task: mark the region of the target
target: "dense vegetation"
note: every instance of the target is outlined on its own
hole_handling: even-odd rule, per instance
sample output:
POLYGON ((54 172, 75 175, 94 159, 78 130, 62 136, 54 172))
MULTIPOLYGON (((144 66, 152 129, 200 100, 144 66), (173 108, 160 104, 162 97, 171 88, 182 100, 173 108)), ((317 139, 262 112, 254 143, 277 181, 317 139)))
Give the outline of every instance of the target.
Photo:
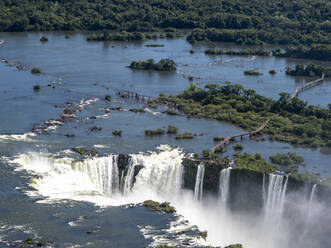
POLYGON ((153 130, 149 129, 145 130, 145 135, 148 136, 152 136, 161 135, 165 134, 165 131, 161 128, 157 128, 159 129, 153 130))
POLYGON ((331 59, 331 45, 329 44, 314 44, 311 46, 302 46, 302 45, 294 47, 292 46, 285 49, 285 52, 283 52, 279 49, 275 49, 273 52, 273 56, 284 57, 302 58, 309 59, 321 60, 330 61, 331 59))
POLYGON ((151 200, 147 200, 143 202, 143 206, 153 209, 155 211, 161 211, 166 213, 170 213, 171 214, 176 212, 175 208, 171 206, 169 202, 165 202, 161 203, 151 200))
POLYGON ((289 67, 286 70, 286 74, 294 76, 310 76, 308 77, 322 76, 322 74, 325 74, 325 77, 330 77, 331 75, 331 68, 324 67, 320 65, 312 64, 314 63, 310 63, 306 66, 305 66, 302 64, 297 64, 294 69, 293 69, 289 67))
POLYGON ((263 74, 257 71, 253 70, 245 70, 244 73, 245 75, 256 76, 263 75, 263 74))
POLYGON ((112 33, 110 31, 106 30, 101 34, 96 34, 89 36, 88 36, 87 40, 90 41, 142 41, 146 39, 145 35, 140 32, 132 32, 130 33, 125 31, 112 33))
POLYGON ((313 43, 330 44, 331 18, 331 3, 327 0, 295 1, 277 0, 273 1, 267 0, 251 1, 229 0, 211 0, 207 1, 199 0, 194 1, 156 0, 138 1, 124 0, 120 1, 116 0, 96 0, 92 1, 86 0, 69 1, 57 0, 6 0, 0 2, 0 31, 51 30, 125 30, 129 32, 142 31, 154 31, 160 28, 175 27, 173 28, 190 29, 199 28, 190 35, 189 40, 193 41, 206 39, 214 41, 232 41, 242 44, 259 44, 263 42, 285 44, 309 44, 313 43))
POLYGON ((279 169, 278 168, 278 167, 269 163, 262 157, 260 153, 252 154, 244 153, 243 155, 239 154, 235 154, 234 156, 235 160, 236 168, 241 169, 245 169, 257 171, 264 173, 271 173, 279 169))
POLYGON ((295 153, 292 153, 290 152, 286 154, 278 153, 270 157, 271 162, 275 164, 285 166, 303 164, 304 162, 304 161, 303 157, 300 156, 295 153))
POLYGON ((270 52, 266 50, 262 49, 246 49, 237 51, 231 50, 227 50, 225 51, 220 49, 214 48, 210 48, 212 49, 207 49, 205 52, 205 54, 210 55, 254 55, 265 56, 269 56, 270 54, 270 52))
POLYGON ((169 59, 161 59, 159 62, 155 63, 156 62, 152 59, 149 59, 145 61, 135 61, 131 62, 129 68, 134 69, 143 70, 147 70, 166 71, 175 71, 176 69, 176 64, 173 60, 169 59))
POLYGON ((280 93, 280 97, 277 101, 257 94, 255 91, 250 89, 246 90, 240 85, 232 85, 220 86, 216 84, 212 84, 206 85, 205 89, 198 88, 195 84, 190 84, 186 90, 176 96, 160 96, 158 102, 164 104, 172 105, 189 116, 200 118, 204 117, 224 121, 230 122, 248 130, 255 130, 268 119, 271 119, 268 125, 261 133, 269 135, 270 139, 308 147, 316 148, 322 146, 326 146, 331 147, 331 107, 327 109, 316 106, 309 105, 305 102, 297 98, 293 98, 287 93, 280 93))

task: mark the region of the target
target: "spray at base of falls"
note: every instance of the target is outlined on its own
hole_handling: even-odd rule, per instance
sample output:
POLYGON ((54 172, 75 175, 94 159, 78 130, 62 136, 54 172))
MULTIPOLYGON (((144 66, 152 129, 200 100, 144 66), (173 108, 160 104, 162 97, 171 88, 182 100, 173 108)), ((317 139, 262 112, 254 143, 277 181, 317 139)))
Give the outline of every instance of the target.
POLYGON ((70 158, 55 158, 42 154, 25 154, 21 155, 13 161, 24 169, 33 174, 37 174, 39 178, 33 178, 31 186, 35 187, 40 195, 45 196, 49 200, 68 199, 88 201, 101 205, 121 205, 129 203, 136 203, 151 199, 162 201, 168 200, 173 200, 179 196, 181 190, 183 174, 182 161, 184 157, 184 153, 179 149, 173 149, 168 146, 160 146, 158 151, 131 155, 127 167, 126 174, 120 173, 117 163, 118 159, 118 155, 109 155, 101 157, 89 158, 77 162, 70 158), (134 178, 134 172, 135 168, 138 164, 144 166, 134 178))
POLYGON ((200 163, 198 166, 196 177, 194 193, 194 199, 200 201, 202 200, 203 194, 203 185, 204 175, 205 167, 203 163, 200 163))
POLYGON ((230 183, 231 167, 221 170, 219 180, 219 184, 218 201, 219 205, 226 209, 228 200, 229 198, 229 189, 230 183))
POLYGON ((268 188, 266 200, 264 204, 265 217, 265 221, 268 223, 279 225, 282 219, 282 216, 284 208, 286 192, 288 180, 288 176, 279 175, 275 174, 270 174, 268 180, 268 188), (284 178, 286 178, 285 183, 284 182, 284 178))
MULTIPOLYGON (((48 202, 66 199, 81 201, 87 201, 104 206, 110 206, 123 205, 129 203, 139 203, 145 200, 168 201, 176 208, 177 212, 192 224, 197 225, 200 230, 208 230, 207 243, 213 246, 224 246, 235 243, 241 243, 244 247, 261 248, 275 248, 282 247, 287 248, 291 247, 289 241, 292 237, 292 230, 286 227, 278 228, 274 225, 266 226, 264 220, 268 219, 267 211, 259 216, 253 216, 229 211, 225 214, 222 214, 223 207, 215 207, 216 199, 209 202, 207 197, 201 202, 194 200, 192 191, 182 189, 183 168, 182 163, 185 154, 180 150, 165 146, 160 147, 160 151, 130 155, 125 173, 112 167, 117 163, 113 160, 119 155, 110 155, 102 157, 88 158, 77 163, 72 158, 55 158, 29 154, 20 156, 15 162, 28 171, 32 178, 32 186, 37 190, 38 196, 45 196, 48 202), (138 165, 143 167, 135 176, 135 169, 138 165), (105 190, 105 185, 111 186, 111 190, 105 190), (115 175, 119 176, 117 180, 113 179, 115 175), (107 161, 108 168, 103 167, 107 161)), ((282 209, 286 194, 287 177, 279 175, 270 175, 265 181, 266 194, 265 209, 270 211, 278 205, 282 209)), ((173 237, 174 232, 179 234, 183 231, 173 230, 170 224, 169 235, 163 230, 157 230, 159 239, 151 241, 155 244, 159 243, 165 244, 169 241, 166 237, 173 237)), ((141 226, 140 229, 146 236, 153 235, 149 227, 141 226)), ((219 185, 223 193, 227 188, 222 189, 221 183, 227 181, 222 179, 219 185)), ((203 179, 201 167, 199 179, 203 179)), ((197 192, 203 192, 200 184, 197 192)), ((226 176, 226 171, 224 170, 224 178, 232 179, 226 176)), ((184 229, 183 236, 187 235, 184 229)), ((278 214, 269 212, 270 215, 278 214)))

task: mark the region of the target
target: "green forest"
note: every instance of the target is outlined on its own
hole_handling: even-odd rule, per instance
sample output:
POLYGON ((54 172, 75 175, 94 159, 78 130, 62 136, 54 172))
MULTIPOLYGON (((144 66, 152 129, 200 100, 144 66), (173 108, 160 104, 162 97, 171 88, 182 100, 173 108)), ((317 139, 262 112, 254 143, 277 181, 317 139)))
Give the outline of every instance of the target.
POLYGON ((331 148, 331 103, 328 109, 321 108, 317 106, 310 105, 296 97, 292 98, 288 93, 281 92, 278 101, 259 95, 253 90, 249 89, 245 89, 240 85, 230 85, 220 86, 216 84, 207 84, 204 89, 198 88, 196 84, 190 84, 188 89, 175 96, 160 96, 157 102, 172 106, 186 114, 189 117, 215 119, 221 121, 229 122, 247 130, 255 130, 264 122, 268 119, 271 119, 268 125, 262 132, 268 135, 270 139, 306 147, 314 148, 326 146, 331 148))
POLYGON ((166 0, 77 0, 73 1, 59 0, 1 0, 0 5, 0 31, 89 30, 102 30, 149 31, 155 31, 161 28, 173 27, 179 29, 192 29, 199 28, 189 37, 191 41, 199 39, 221 40, 228 39, 241 43, 254 44, 262 42, 288 44, 330 43, 331 21, 331 2, 327 0, 297 1, 275 0, 254 0, 250 1, 228 0, 186 0, 182 1, 166 0))

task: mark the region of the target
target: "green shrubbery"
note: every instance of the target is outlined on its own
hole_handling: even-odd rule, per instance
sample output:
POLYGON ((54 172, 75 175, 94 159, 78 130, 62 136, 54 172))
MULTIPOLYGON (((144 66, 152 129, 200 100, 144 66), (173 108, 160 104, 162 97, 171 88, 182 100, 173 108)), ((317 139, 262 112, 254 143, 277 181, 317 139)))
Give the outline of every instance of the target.
POLYGON ((259 95, 253 90, 247 90, 239 85, 228 85, 222 86, 215 84, 206 85, 205 89, 198 88, 195 84, 190 84, 188 89, 176 96, 162 96, 158 99, 158 103, 175 104, 179 110, 192 117, 216 119, 216 120, 229 122, 247 130, 255 130, 264 122, 268 119, 271 119, 268 125, 261 133, 269 135, 270 139, 302 146, 311 147, 330 146, 329 142, 331 139, 331 108, 327 109, 316 106, 309 105, 305 102, 297 98, 291 98, 290 94, 286 93, 280 93, 279 99, 275 100, 259 95))
POLYGON ((122 136, 122 130, 115 130, 111 132, 113 133, 112 134, 115 136, 122 136))
POLYGON ((235 154, 234 156, 235 160, 235 165, 236 163, 238 169, 245 169, 257 171, 264 173, 271 173, 277 170, 279 168, 269 163, 262 157, 260 153, 252 154, 244 153, 243 155, 239 154, 235 154))
POLYGON ((237 51, 229 50, 224 51, 219 49, 213 48, 212 48, 205 51, 205 54, 210 55, 248 55, 268 56, 270 55, 270 52, 266 50, 260 49, 246 49, 237 51))
POLYGON ((124 31, 120 32, 115 32, 113 33, 107 30, 104 30, 102 34, 95 34, 87 37, 87 40, 90 41, 143 41, 145 40, 145 36, 143 33, 139 32, 134 32, 132 33, 124 31))
POLYGON ((272 163, 279 165, 285 166, 303 164, 304 162, 304 161, 303 157, 299 156, 295 153, 292 153, 290 152, 286 154, 278 153, 276 155, 270 156, 270 159, 272 163))
POLYGON ((40 89, 40 85, 36 84, 38 85, 34 85, 33 87, 34 91, 39 91, 40 89))
POLYGON ((40 68, 32 68, 31 71, 31 73, 36 74, 41 74, 42 72, 40 68))
POLYGON ((145 130, 145 135, 148 136, 152 136, 161 135, 165 134, 165 131, 163 129, 159 128, 155 130, 149 130, 151 129, 145 130))
POLYGON ((169 202, 158 203, 158 202, 152 200, 148 200, 143 202, 143 206, 151 208, 155 211, 162 211, 166 213, 170 213, 171 214, 176 212, 175 208, 171 206, 169 202))
POLYGON ((195 137, 193 136, 197 136, 195 134, 186 132, 186 133, 176 135, 175 139, 192 139, 195 137))
POLYGON ((156 62, 152 59, 149 59, 145 61, 134 61, 130 64, 129 68, 134 69, 143 70, 147 70, 166 71, 175 71, 176 69, 176 64, 173 60, 167 59, 161 59, 159 62, 155 63, 156 62))
POLYGON ((246 75, 250 75, 254 76, 263 75, 263 74, 257 71, 253 70, 245 70, 244 73, 246 75))
POLYGON ((311 63, 310 63, 306 66, 305 66, 302 64, 297 64, 294 69, 293 69, 289 67, 286 70, 286 74, 294 76, 310 76, 308 77, 322 76, 322 74, 325 74, 325 77, 330 77, 331 75, 331 68, 323 67, 325 66, 318 65, 311 63))
POLYGON ((168 125, 167 134, 177 134, 178 130, 178 128, 176 126, 168 125))

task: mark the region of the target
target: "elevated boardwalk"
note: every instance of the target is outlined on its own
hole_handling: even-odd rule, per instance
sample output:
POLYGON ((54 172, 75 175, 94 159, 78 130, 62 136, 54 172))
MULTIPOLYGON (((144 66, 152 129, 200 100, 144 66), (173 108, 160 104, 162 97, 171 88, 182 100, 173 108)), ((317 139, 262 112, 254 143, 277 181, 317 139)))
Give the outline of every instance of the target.
POLYGON ((143 95, 136 92, 124 90, 120 90, 115 93, 123 98, 129 98, 148 103, 149 100, 156 100, 157 98, 155 97, 143 95))
POLYGON ((292 98, 293 98, 297 97, 300 91, 303 91, 310 88, 315 86, 319 84, 324 80, 325 76, 325 74, 323 73, 321 78, 315 80, 299 86, 297 87, 293 95, 292 94, 292 98))
POLYGON ((223 149, 227 142, 228 142, 232 139, 236 138, 237 137, 241 137, 241 138, 245 136, 253 137, 254 136, 263 130, 268 124, 270 120, 269 118, 267 121, 262 124, 259 128, 253 131, 250 131, 234 135, 226 137, 223 141, 215 146, 211 151, 211 153, 215 153, 215 150, 219 147, 221 147, 223 149))

